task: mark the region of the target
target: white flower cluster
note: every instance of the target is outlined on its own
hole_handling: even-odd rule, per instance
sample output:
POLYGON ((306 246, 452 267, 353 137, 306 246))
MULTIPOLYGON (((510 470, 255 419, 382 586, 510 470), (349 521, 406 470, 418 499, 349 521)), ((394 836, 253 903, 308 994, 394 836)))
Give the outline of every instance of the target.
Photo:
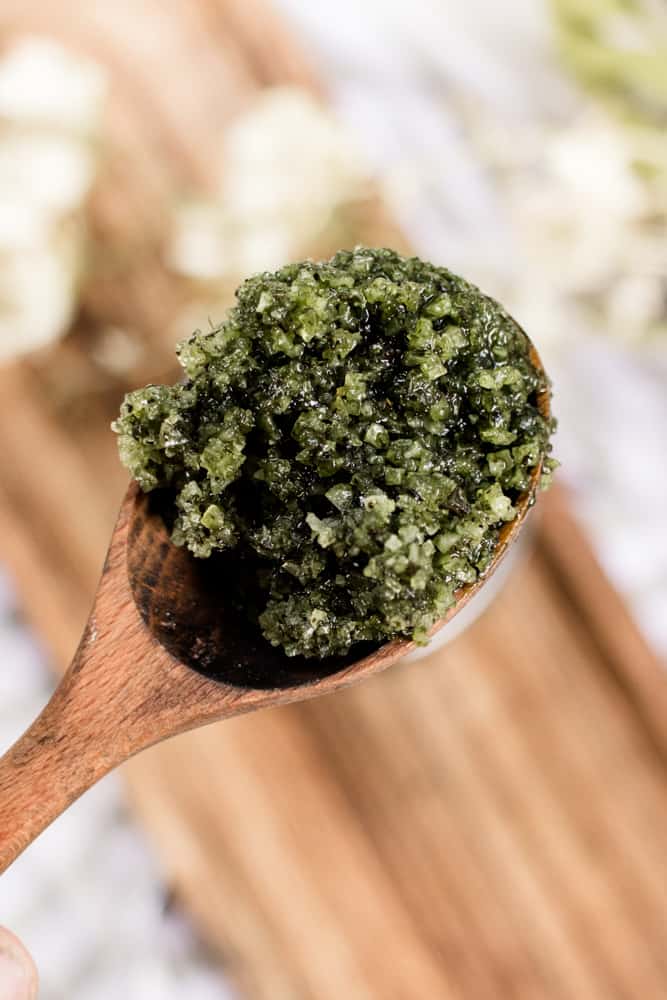
POLYGON ((217 191, 213 198, 184 203, 176 211, 175 230, 168 257, 173 270, 200 281, 239 276, 276 268, 306 252, 325 233, 340 206, 365 198, 368 191, 367 177, 347 135, 320 103, 298 87, 285 86, 268 89, 226 129, 221 146, 217 191))
POLYGON ((486 122, 475 127, 483 153, 498 182, 515 245, 516 265, 505 292, 505 300, 538 341, 553 351, 567 349, 580 336, 594 331, 627 343, 637 343, 666 332, 665 289, 665 242, 667 238, 667 202, 661 205, 655 184, 646 182, 635 168, 638 157, 634 134, 625 132, 607 113, 585 100, 565 123, 545 123, 539 128, 503 130, 486 122))
POLYGON ((10 48, 0 62, 0 361, 42 346, 64 333, 72 319, 81 272, 85 230, 84 206, 96 173, 97 151, 95 143, 106 91, 105 74, 95 63, 72 54, 53 41, 27 36, 10 48))

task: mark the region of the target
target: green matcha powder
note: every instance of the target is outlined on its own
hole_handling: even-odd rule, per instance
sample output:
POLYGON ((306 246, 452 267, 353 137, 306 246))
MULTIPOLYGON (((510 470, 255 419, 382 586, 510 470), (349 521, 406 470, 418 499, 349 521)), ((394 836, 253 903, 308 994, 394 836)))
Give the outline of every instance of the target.
POLYGON ((385 249, 342 251, 326 262, 302 262, 250 278, 237 291, 237 304, 218 327, 195 334, 177 349, 186 380, 174 386, 150 386, 127 394, 116 423, 121 459, 144 491, 165 489, 173 500, 173 541, 201 559, 231 548, 254 567, 264 605, 257 610, 259 628, 268 640, 289 654, 318 658, 345 653, 356 641, 382 642, 401 635, 424 642, 431 626, 452 605, 457 588, 475 581, 490 563, 502 524, 515 516, 514 504, 541 458, 546 479, 555 463, 548 457, 553 424, 538 412, 537 397, 548 383, 530 360, 528 338, 499 304, 448 270, 385 249))

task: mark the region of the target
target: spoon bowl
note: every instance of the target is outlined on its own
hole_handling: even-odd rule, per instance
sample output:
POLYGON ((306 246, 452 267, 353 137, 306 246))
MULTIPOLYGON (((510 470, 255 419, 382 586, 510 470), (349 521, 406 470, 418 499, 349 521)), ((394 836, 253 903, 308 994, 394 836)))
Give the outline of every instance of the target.
MULTIPOLYGON (((318 661, 288 657, 265 641, 238 610, 239 572, 232 558, 217 562, 194 559, 186 550, 173 545, 157 498, 130 485, 122 504, 91 613, 72 663, 43 712, 0 760, 0 874, 50 822, 106 773, 140 751, 164 739, 193 728, 258 709, 330 693, 385 669, 416 647, 410 640, 395 640, 378 647, 354 646, 347 656, 318 661)), ((516 517, 502 528, 492 562, 481 577, 458 590, 455 603, 432 630, 432 635, 449 622, 486 583, 519 533, 539 489, 542 461, 533 470, 528 488, 515 501, 516 517)), ((540 411, 548 418, 551 406, 546 389, 537 400, 540 411)), ((535 367, 543 367, 534 348, 530 354, 535 367)))
POLYGON ((144 495, 135 487, 130 487, 133 498, 127 549, 128 578, 135 602, 146 627, 174 659, 205 676, 240 689, 285 689, 307 685, 341 671, 377 649, 370 644, 354 646, 347 655, 318 660, 287 656, 263 637, 240 603, 240 595, 248 593, 252 582, 240 579, 239 561, 234 553, 217 553, 206 559, 195 559, 187 549, 174 546, 170 540, 170 532, 162 515, 162 498, 156 494, 144 495))

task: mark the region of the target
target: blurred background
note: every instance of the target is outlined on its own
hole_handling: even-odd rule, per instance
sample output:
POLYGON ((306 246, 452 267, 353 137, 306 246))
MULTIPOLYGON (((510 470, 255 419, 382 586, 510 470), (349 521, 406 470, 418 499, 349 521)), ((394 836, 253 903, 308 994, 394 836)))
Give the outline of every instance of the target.
POLYGON ((667 12, 664 0, 340 0, 334 5, 297 0, 90 0, 0 0, 0 751, 9 746, 42 705, 71 656, 85 619, 125 482, 108 426, 126 389, 175 377, 174 342, 225 310, 242 276, 358 243, 396 246, 457 270, 505 303, 535 341, 556 386, 558 487, 541 502, 532 537, 494 603, 462 636, 415 664, 319 703, 282 709, 189 734, 149 752, 103 782, 59 820, 1 879, 0 920, 23 938, 40 967, 44 1000, 263 998, 270 1000, 429 998, 657 998, 667 995, 664 930, 667 925, 667 689, 663 674, 667 646, 667 12))

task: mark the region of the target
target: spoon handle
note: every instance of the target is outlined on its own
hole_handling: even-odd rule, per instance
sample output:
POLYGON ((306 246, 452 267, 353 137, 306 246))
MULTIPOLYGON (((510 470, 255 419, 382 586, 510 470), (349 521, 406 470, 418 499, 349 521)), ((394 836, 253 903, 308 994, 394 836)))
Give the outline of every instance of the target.
POLYGON ((152 657, 137 637, 138 627, 126 608, 120 608, 109 630, 98 636, 95 608, 71 665, 45 708, 29 728, 0 759, 0 874, 67 807, 108 772, 133 754, 162 738, 164 733, 160 718, 148 710, 155 702, 154 680, 149 665, 152 657), (122 670, 123 661, 131 666, 130 670, 122 670))
POLYGON ((101 743, 95 719, 84 717, 70 697, 71 693, 68 674, 39 717, 0 760, 0 873, 73 801, 117 763, 101 743))
POLYGON ((105 774, 136 753, 161 740, 197 726, 259 707, 253 703, 239 704, 232 690, 228 696, 223 687, 174 661, 148 633, 129 592, 125 570, 124 536, 117 534, 112 544, 92 613, 74 659, 48 704, 30 727, 0 760, 0 874, 58 815, 105 774))

